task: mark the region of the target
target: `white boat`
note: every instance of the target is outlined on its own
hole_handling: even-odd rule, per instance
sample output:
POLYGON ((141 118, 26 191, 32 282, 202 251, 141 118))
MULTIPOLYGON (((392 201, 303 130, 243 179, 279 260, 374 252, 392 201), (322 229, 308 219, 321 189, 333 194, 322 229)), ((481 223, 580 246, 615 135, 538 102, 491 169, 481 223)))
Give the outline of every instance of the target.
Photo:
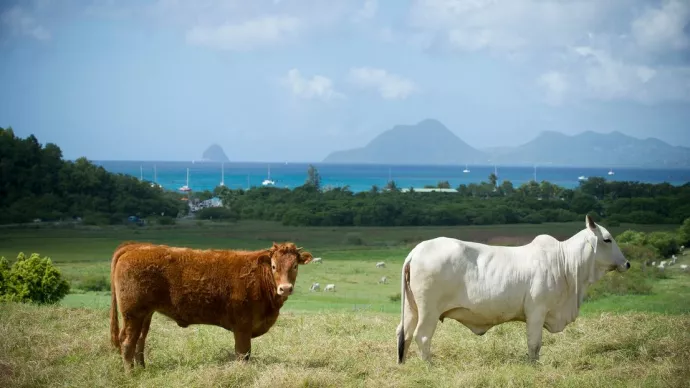
POLYGON ((178 189, 180 190, 179 191, 187 192, 191 191, 191 189, 188 185, 189 183, 189 168, 187 168, 187 173, 186 184, 178 189))
POLYGON ((157 183, 157 172, 156 165, 154 165, 154 182, 153 182, 149 185, 152 187, 162 187, 161 185, 157 183))
POLYGON ((463 173, 469 173, 470 171, 467 166, 467 165, 466 163, 465 170, 464 168, 463 173))
POLYGON ((579 175, 578 180, 587 180, 587 177, 585 176, 580 176, 579 175))
POLYGON ((221 175, 221 181, 219 185, 220 187, 225 186, 224 181, 224 161, 221 166, 222 170, 221 175))
POLYGON ((608 175, 614 175, 615 174, 611 168, 608 173, 608 175))
POLYGON ((270 173, 270 164, 268 167, 268 177, 262 183, 263 186, 271 186, 275 185, 275 181, 271 180, 270 173))

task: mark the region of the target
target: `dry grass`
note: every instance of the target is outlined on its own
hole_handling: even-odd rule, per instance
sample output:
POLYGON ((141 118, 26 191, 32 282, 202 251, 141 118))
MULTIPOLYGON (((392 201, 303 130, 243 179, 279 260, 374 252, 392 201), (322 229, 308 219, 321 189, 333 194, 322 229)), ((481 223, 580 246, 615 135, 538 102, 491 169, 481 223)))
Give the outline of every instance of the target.
POLYGON ((423 386, 446 387, 470 386, 493 387, 541 386, 556 387, 669 387, 690 386, 690 317, 647 314, 596 315, 579 319, 562 333, 553 335, 545 331, 541 362, 534 366, 527 363, 525 324, 511 323, 496 327, 480 338, 453 320, 440 324, 432 343, 433 364, 429 366, 420 360, 414 343, 406 365, 397 365, 395 332, 398 316, 386 314, 334 312, 326 313, 289 313, 281 316, 276 326, 267 334, 254 341, 251 362, 244 364, 229 360, 234 346, 232 334, 212 326, 199 326, 182 329, 160 315, 155 314, 147 348, 147 369, 135 369, 132 377, 125 377, 119 356, 112 350, 108 341, 108 319, 106 311, 7 304, 0 306, 0 387, 130 387, 313 387, 416 387, 423 386))

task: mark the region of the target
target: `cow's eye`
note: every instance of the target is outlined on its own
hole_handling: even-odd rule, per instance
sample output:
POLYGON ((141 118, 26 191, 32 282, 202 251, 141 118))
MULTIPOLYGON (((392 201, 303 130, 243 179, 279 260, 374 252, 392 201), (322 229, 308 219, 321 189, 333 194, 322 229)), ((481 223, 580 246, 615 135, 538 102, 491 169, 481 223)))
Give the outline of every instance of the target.
POLYGON ((298 264, 294 264, 293 269, 294 270, 296 270, 298 268, 298 264))
POLYGON ((604 239, 603 241, 606 243, 611 243, 611 239, 604 239))
POLYGON ((275 271, 276 269, 276 267, 273 263, 272 265, 272 270, 275 271))

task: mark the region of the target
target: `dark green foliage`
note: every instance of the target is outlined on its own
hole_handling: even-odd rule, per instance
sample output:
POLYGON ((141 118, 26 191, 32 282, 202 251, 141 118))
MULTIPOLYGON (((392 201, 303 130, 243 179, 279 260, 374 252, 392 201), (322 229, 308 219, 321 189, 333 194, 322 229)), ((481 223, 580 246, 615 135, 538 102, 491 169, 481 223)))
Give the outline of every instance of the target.
POLYGON ((401 293, 399 292, 395 294, 389 296, 389 300, 392 302, 397 302, 401 300, 401 293))
POLYGON ((176 219, 172 217, 166 216, 161 216, 159 217, 155 217, 155 220, 158 225, 172 225, 176 224, 176 219))
POLYGON ((78 289, 79 288, 85 291, 109 291, 111 287, 110 288, 110 283, 108 279, 104 276, 90 276, 83 279, 79 285, 78 289))
POLYGON ((6 260, 2 259, 0 263, 0 272, 2 272, 2 281, 0 285, 0 299, 8 301, 23 302, 32 302, 40 304, 53 304, 61 300, 70 290, 69 283, 63 279, 61 273, 52 263, 48 257, 41 258, 36 252, 27 258, 24 254, 20 253, 15 263, 8 270, 6 260))
POLYGON ((690 249, 690 236, 690 218, 686 218, 683 223, 679 229, 678 235, 681 245, 683 245, 689 248, 690 249))
POLYGON ((122 223, 130 216, 144 217, 153 214, 175 216, 186 207, 179 194, 166 192, 130 176, 110 173, 83 158, 73 161, 63 161, 60 147, 50 143, 42 146, 32 134, 25 139, 16 137, 11 128, 6 129, 0 128, 0 224, 29 222, 37 218, 45 221, 70 220, 81 216, 84 222, 95 225, 122 223))
POLYGON ((650 249, 660 258, 667 258, 674 254, 678 253, 680 246, 678 234, 670 232, 654 232, 647 234, 640 232, 629 230, 620 234, 616 239, 619 244, 623 245, 627 244, 650 249))
POLYGON ((236 220, 237 216, 232 210, 224 207, 211 207, 209 208, 205 208, 198 211, 195 214, 197 219, 220 220, 236 220))

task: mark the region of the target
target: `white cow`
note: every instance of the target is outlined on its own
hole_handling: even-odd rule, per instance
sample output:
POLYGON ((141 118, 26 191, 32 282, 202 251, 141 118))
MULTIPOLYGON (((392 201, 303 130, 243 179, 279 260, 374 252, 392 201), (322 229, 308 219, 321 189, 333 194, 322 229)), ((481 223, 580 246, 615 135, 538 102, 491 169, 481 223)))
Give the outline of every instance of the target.
POLYGON ((686 264, 682 264, 681 263, 680 268, 683 271, 687 271, 688 269, 688 265, 686 264))
POLYGON ((327 284, 324 290, 324 292, 331 291, 335 292, 335 284, 327 284))
POLYGON ((315 282, 315 284, 314 282, 310 288, 310 291, 316 291, 320 289, 320 284, 317 282, 315 282))
POLYGON ((421 242, 410 252, 403 264, 401 292, 401 321, 397 328, 398 346, 398 363, 403 363, 414 337, 423 360, 430 361, 431 340, 439 321, 449 318, 460 322, 477 335, 484 335, 491 327, 510 321, 526 322, 529 359, 534 361, 538 360, 542 341, 542 327, 553 333, 560 332, 577 318, 587 287, 601 278, 606 272, 614 270, 625 272, 631 267, 610 233, 587 216, 584 229, 565 241, 560 241, 548 235, 539 235, 526 245, 513 247, 494 246, 442 237, 421 242))
POLYGON ((314 263, 322 263, 322 258, 320 257, 316 258, 315 258, 311 261, 314 263))
POLYGON ((379 268, 385 268, 385 262, 378 262, 377 264, 376 262, 376 267, 379 268))
POLYGON ((387 278, 388 277, 384 276, 382 277, 381 277, 378 283, 381 284, 387 284, 387 278))

